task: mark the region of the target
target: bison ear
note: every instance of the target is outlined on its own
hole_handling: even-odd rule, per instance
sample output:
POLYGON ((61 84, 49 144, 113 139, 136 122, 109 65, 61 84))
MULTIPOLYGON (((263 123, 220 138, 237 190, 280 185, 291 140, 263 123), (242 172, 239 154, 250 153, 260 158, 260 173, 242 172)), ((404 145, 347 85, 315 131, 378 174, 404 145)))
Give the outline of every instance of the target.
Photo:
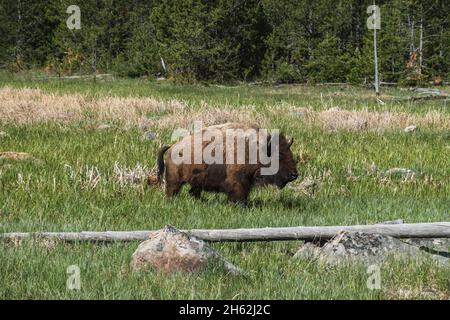
POLYGON ((271 135, 267 136, 267 156, 270 157, 271 157, 271 135))
POLYGON ((292 139, 288 142, 288 147, 289 149, 292 145, 294 141, 294 138, 290 138, 292 139))

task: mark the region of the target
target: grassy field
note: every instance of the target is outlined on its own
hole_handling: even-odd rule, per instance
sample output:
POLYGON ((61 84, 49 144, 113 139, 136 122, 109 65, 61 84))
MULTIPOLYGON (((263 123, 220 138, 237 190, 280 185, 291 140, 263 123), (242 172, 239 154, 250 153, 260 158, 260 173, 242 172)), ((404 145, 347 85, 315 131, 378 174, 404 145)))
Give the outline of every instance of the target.
MULTIPOLYGON (((27 159, 0 158, 0 232, 29 231, 132 230, 158 229, 169 223, 181 228, 223 228, 281 226, 366 224, 403 218, 408 222, 450 221, 450 111, 446 100, 412 101, 407 98, 418 94, 406 89, 386 89, 378 99, 368 89, 351 87, 265 86, 177 86, 169 83, 118 79, 109 81, 55 80, 35 80, 1 74, 0 79, 0 151, 24 152, 30 155, 27 159), (296 140, 292 149, 300 158, 300 179, 284 190, 260 189, 254 190, 247 208, 229 204, 224 195, 206 194, 202 200, 193 200, 185 189, 174 201, 165 200, 162 189, 147 188, 141 178, 154 167, 159 146, 169 141, 174 128, 189 127, 194 120, 203 120, 206 125, 230 121, 253 122, 265 127, 281 129, 296 140), (412 178, 384 175, 384 171, 395 167, 409 168, 418 173, 412 178), (314 180, 314 187, 307 189, 300 187, 304 179, 314 180), (405 133, 404 128, 414 123, 419 129, 412 133, 405 133), (156 133, 157 139, 145 139, 145 132, 156 133), (130 172, 136 174, 135 182, 127 178, 130 172)), ((381 266, 381 290, 368 290, 366 268, 361 266, 344 266, 329 268, 307 260, 294 260, 291 256, 302 243, 292 242, 232 244, 213 244, 229 260, 251 273, 249 278, 235 278, 213 270, 197 275, 163 275, 150 271, 134 274, 129 267, 131 255, 139 243, 102 246, 84 243, 70 244, 49 242, 36 244, 26 241, 19 244, 0 244, 0 298, 141 299, 254 299, 317 299, 450 298, 449 270, 430 262, 387 262, 381 266), (66 288, 66 267, 77 264, 81 270, 81 291, 71 291, 66 288)))

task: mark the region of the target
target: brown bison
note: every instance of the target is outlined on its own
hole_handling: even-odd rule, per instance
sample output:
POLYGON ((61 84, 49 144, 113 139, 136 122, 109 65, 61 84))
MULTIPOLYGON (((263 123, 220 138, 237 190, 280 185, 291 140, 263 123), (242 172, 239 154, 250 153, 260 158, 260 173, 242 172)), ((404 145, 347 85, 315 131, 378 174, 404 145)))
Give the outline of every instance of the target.
POLYGON ((205 128, 191 135, 186 136, 171 146, 162 147, 158 155, 158 181, 160 182, 165 170, 165 191, 168 198, 177 195, 183 185, 188 183, 191 187, 190 194, 196 198, 200 197, 202 191, 227 193, 229 201, 245 203, 253 186, 258 185, 275 185, 281 189, 288 183, 296 179, 298 174, 292 152, 290 148, 293 140, 288 141, 283 134, 265 134, 265 130, 239 123, 227 123, 205 128), (166 152, 168 156, 164 162, 166 152))

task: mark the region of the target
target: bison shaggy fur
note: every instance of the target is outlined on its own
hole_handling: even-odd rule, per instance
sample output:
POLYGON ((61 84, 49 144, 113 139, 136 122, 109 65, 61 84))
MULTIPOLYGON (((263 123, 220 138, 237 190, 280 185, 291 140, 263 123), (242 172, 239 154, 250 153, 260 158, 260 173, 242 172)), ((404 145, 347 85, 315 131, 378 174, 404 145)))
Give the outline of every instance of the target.
MULTIPOLYGON (((271 164, 263 164, 259 157, 256 162, 249 163, 249 144, 255 143, 259 146, 262 141, 246 139, 245 158, 245 163, 240 164, 235 162, 228 165, 224 159, 223 163, 207 163, 203 160, 198 163, 186 163, 173 160, 172 153, 182 156, 183 150, 191 150, 191 159, 194 159, 194 135, 186 136, 176 143, 170 146, 166 145, 161 148, 158 155, 158 182, 165 172, 165 192, 167 197, 173 197, 179 193, 183 185, 190 184, 190 194, 197 199, 201 196, 202 191, 225 193, 231 202, 246 203, 251 189, 256 185, 274 185, 281 189, 289 182, 295 180, 298 176, 296 165, 291 149, 292 141, 288 141, 283 134, 279 134, 277 151, 279 159, 279 170, 273 175, 261 175, 261 169, 271 164), (189 148, 184 149, 187 143, 189 148)), ((211 130, 220 130, 225 138, 227 129, 239 129, 243 130, 254 129, 259 133, 260 128, 239 123, 228 123, 201 129, 203 136, 211 130)), ((222 143, 223 160, 226 156, 227 146, 225 142, 205 139, 201 143, 202 151, 209 146, 213 150, 214 144, 222 143)), ((271 137, 269 134, 266 142, 267 148, 267 154, 271 157, 270 150, 271 137)), ((237 148, 233 148, 234 159, 237 159, 237 148)))

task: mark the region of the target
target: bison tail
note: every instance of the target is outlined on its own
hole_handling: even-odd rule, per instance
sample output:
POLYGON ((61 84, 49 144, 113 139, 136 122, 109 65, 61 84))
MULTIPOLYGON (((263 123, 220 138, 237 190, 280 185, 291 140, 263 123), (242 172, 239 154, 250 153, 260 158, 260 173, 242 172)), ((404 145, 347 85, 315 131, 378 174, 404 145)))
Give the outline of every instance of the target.
POLYGON ((165 145, 159 150, 158 155, 157 163, 158 169, 157 178, 159 184, 161 181, 161 179, 165 169, 164 156, 165 152, 171 147, 169 145, 165 145))

